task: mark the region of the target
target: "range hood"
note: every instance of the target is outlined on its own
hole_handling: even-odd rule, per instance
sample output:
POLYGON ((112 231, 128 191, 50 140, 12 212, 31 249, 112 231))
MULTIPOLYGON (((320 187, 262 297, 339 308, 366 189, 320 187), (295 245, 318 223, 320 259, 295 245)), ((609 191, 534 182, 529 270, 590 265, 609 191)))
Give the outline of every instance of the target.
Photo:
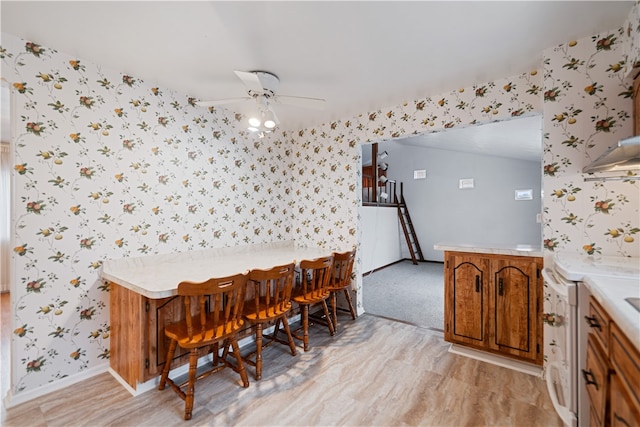
POLYGON ((634 169, 639 171, 640 167, 640 135, 627 138, 619 141, 617 145, 609 150, 589 165, 583 168, 583 173, 601 172, 610 171, 625 171, 634 169))

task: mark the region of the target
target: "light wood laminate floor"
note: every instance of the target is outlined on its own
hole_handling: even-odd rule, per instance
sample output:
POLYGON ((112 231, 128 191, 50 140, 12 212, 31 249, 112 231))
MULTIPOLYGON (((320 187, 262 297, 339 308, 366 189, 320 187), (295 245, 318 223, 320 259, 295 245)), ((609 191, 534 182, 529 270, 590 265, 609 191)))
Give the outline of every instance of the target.
POLYGON ((253 381, 254 368, 247 367, 251 384, 248 389, 241 388, 237 373, 227 369, 197 383, 193 420, 183 421, 184 404, 170 388, 163 391, 153 390, 133 398, 110 374, 106 373, 2 412, 1 425, 6 426, 181 426, 189 425, 252 426, 481 426, 562 426, 554 411, 543 382, 539 378, 450 353, 441 333, 407 324, 365 314, 353 322, 348 316, 341 316, 338 335, 330 337, 323 325, 311 327, 310 352, 291 356, 286 346, 274 345, 264 352, 265 362, 262 381, 253 381))

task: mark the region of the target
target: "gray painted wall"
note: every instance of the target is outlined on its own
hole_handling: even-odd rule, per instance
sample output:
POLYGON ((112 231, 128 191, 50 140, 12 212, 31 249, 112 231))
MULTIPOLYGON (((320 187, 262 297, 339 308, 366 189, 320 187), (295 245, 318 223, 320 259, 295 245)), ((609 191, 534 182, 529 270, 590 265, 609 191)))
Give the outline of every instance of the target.
MULTIPOLYGON (((541 213, 541 163, 478 154, 412 146, 393 141, 379 143, 379 150, 388 150, 389 156, 384 160, 389 164, 388 177, 404 183, 404 194, 409 210, 425 259, 432 261, 443 261, 443 252, 432 249, 434 244, 440 242, 495 244, 542 244, 541 224, 537 223, 537 214, 541 213), (515 190, 533 189, 533 200, 515 201, 515 190), (475 189, 459 190, 459 180, 463 178, 474 178, 475 189), (413 171, 423 169, 428 173, 426 179, 413 180, 413 171)), ((401 246, 401 258, 411 258, 404 242, 401 246)), ((371 147, 364 146, 365 151, 371 147)))

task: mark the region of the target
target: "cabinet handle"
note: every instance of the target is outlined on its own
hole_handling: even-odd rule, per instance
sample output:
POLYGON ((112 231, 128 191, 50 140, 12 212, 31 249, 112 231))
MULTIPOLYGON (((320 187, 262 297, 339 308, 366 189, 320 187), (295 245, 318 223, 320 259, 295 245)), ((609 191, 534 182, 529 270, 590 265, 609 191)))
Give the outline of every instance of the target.
POLYGON ((504 289, 503 278, 499 278, 498 283, 498 294, 501 296, 503 296, 504 292, 504 289))
POLYGON ((631 427, 631 426, 625 419, 621 417, 616 413, 614 413, 614 416, 615 420, 627 426, 627 427, 631 427))
POLYGON ((588 371, 583 369, 582 371, 583 377, 586 383, 586 386, 592 384, 594 385, 596 390, 598 390, 599 389, 598 384, 592 371, 590 370, 588 371))
POLYGON ((476 274, 475 279, 476 292, 480 292, 480 276, 476 274))
POLYGON ((597 317, 589 316, 585 316, 585 319, 590 327, 592 328, 596 328, 601 331, 602 329, 597 317))

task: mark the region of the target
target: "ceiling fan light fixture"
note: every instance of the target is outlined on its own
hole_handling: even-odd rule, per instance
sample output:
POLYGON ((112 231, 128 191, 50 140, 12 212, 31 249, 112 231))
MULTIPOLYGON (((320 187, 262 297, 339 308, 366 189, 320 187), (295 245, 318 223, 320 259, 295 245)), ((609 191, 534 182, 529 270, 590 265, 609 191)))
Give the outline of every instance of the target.
POLYGON ((260 127, 261 123, 261 122, 258 118, 254 117, 252 117, 248 119, 248 122, 251 127, 256 128, 260 127))
POLYGON ((275 128, 276 125, 275 116, 272 110, 268 109, 266 109, 263 113, 262 118, 263 116, 263 121, 264 125, 267 129, 271 129, 275 128))

